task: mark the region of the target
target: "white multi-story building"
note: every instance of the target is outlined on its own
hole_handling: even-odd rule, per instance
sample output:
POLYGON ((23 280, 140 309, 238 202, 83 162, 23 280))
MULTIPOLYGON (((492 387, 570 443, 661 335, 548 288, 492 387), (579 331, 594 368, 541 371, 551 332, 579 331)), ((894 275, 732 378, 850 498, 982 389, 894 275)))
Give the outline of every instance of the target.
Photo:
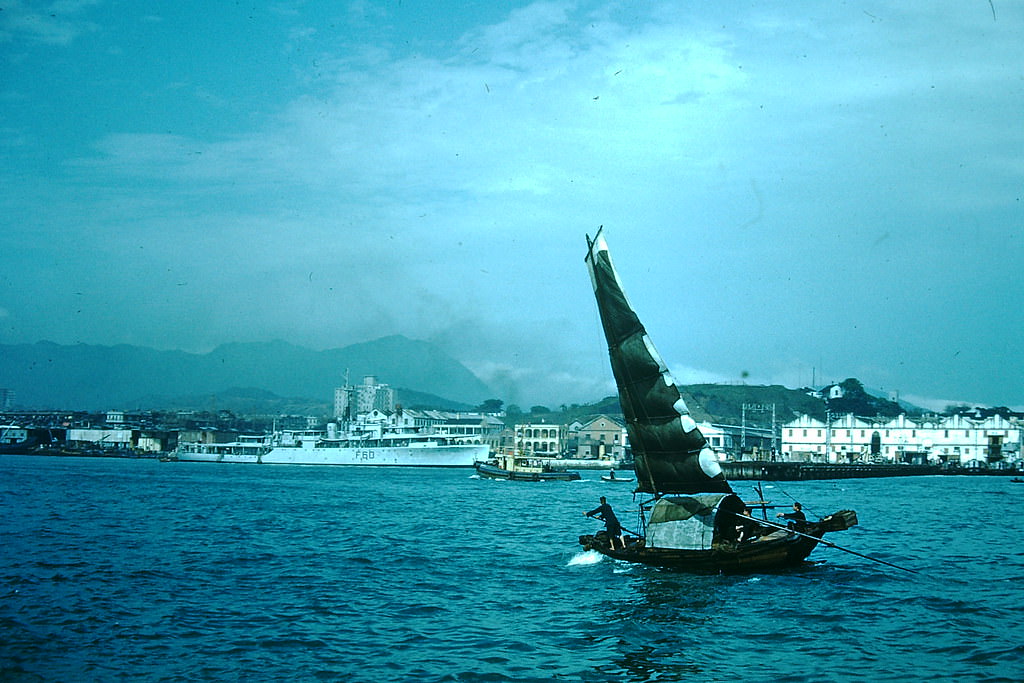
POLYGON ((434 432, 453 439, 466 440, 473 440, 480 443, 489 443, 505 428, 503 423, 498 417, 477 413, 444 413, 444 419, 434 425, 434 432))
POLYGON ((998 467, 1021 461, 1023 427, 1020 422, 996 416, 979 420, 960 415, 947 417, 936 416, 914 419, 902 415, 887 421, 873 420, 845 415, 826 423, 805 415, 781 427, 782 459, 836 463, 932 461, 971 466, 982 465, 998 467))
POLYGON ((563 427, 557 424, 537 423, 528 423, 526 424, 516 424, 514 428, 514 444, 515 452, 550 457, 555 457, 561 454, 563 445, 562 434, 563 427))
POLYGON ((361 385, 340 387, 335 389, 334 407, 334 415, 336 419, 353 419, 356 415, 369 413, 375 410, 383 412, 390 412, 394 411, 395 391, 389 385, 377 382, 376 376, 365 376, 361 385))
POLYGON ((491 443, 501 431, 504 425, 498 418, 478 413, 455 413, 435 410, 425 411, 398 408, 392 412, 375 409, 358 415, 358 424, 363 427, 370 426, 379 431, 412 432, 441 436, 450 440, 468 443, 491 443))

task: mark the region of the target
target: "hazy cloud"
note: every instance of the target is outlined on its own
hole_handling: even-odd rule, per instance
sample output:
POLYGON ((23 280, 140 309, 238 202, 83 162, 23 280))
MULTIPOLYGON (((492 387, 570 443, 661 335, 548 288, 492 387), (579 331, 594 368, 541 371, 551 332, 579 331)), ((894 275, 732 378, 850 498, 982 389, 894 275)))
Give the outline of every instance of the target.
POLYGON ((322 349, 395 333, 439 342, 514 403, 572 403, 611 393, 604 348, 583 264, 583 235, 604 224, 627 290, 681 382, 728 380, 800 385, 857 376, 870 386, 973 401, 1022 405, 1024 344, 1012 333, 1024 251, 1019 219, 1024 163, 1021 75, 1024 11, 1007 5, 994 21, 985 3, 875 4, 868 8, 789 4, 784 7, 632 5, 598 2, 535 2, 506 6, 410 5, 365 1, 338 8, 163 8, 159 17, 102 3, 63 3, 47 12, 5 5, 0 31, 18 66, 0 88, 7 109, 2 124, 0 208, 9 224, 0 239, 5 266, 0 341, 121 342, 198 351, 226 341, 280 338, 322 349))

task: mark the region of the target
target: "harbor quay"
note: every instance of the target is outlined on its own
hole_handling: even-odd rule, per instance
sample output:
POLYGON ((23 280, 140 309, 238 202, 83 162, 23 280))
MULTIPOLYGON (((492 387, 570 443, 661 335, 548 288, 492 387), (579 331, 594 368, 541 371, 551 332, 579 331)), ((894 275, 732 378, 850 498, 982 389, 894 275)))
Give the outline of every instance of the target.
MULTIPOLYGON (((873 419, 842 415, 822 421, 803 415, 787 423, 730 425, 705 421, 696 423, 729 479, 802 480, 947 474, 1019 475, 1024 469, 1021 456, 1024 427, 1018 417, 956 415, 873 419)), ((118 457, 158 457, 175 451, 180 443, 212 445, 227 444, 276 433, 304 439, 329 438, 342 422, 338 417, 299 415, 236 415, 226 411, 111 411, 100 413, 60 411, 6 411, 0 414, 0 453, 118 457)), ((540 415, 405 409, 388 401, 364 412, 349 409, 362 433, 434 435, 447 441, 486 446, 491 456, 513 454, 542 459, 553 470, 625 470, 633 468, 628 432, 619 414, 564 415, 559 413, 540 415)), ((364 385, 379 390, 382 384, 364 385)))
POLYGON ((1014 476, 1021 475, 1024 471, 1015 467, 1005 468, 983 468, 979 467, 967 468, 956 466, 901 464, 851 464, 755 461, 722 462, 722 468, 728 479, 736 481, 793 481, 939 475, 991 475, 1014 476))

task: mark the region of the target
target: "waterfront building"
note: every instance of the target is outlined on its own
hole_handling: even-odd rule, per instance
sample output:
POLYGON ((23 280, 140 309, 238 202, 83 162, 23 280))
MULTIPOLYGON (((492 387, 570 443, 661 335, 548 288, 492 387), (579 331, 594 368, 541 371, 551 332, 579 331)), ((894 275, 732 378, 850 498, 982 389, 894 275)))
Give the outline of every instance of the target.
POLYGON ((600 459, 609 458, 620 460, 624 459, 627 441, 626 432, 624 426, 614 419, 604 415, 599 415, 584 422, 572 425, 569 436, 569 442, 575 442, 574 457, 582 459, 600 459))
POLYGON ((496 416, 477 413, 455 413, 448 415, 446 419, 436 424, 434 428, 435 433, 457 440, 468 440, 480 443, 491 443, 504 428, 504 423, 496 416))
POLYGON ((341 420, 350 419, 356 415, 369 413, 375 410, 383 412, 392 412, 395 407, 395 391, 388 384, 378 383, 375 376, 369 375, 364 377, 361 385, 340 387, 335 389, 334 408, 334 417, 341 420))
MULTIPOLYGON (((609 457, 623 460, 629 450, 629 441, 626 429, 616 419, 600 414, 583 422, 576 422, 566 427, 568 450, 574 458, 585 459, 609 457)), ((697 424, 709 446, 722 460, 734 457, 742 458, 743 453, 770 454, 773 442, 771 429, 766 427, 714 424, 704 421, 697 424)))
POLYGON ((563 427, 557 424, 541 423, 523 423, 514 425, 514 451, 520 453, 548 457, 558 457, 563 451, 563 427))
POLYGON ((807 461, 837 463, 945 463, 968 467, 1007 467, 1020 461, 1023 442, 1024 426, 1018 421, 997 415, 980 420, 961 415, 914 418, 902 415, 889 419, 870 419, 844 414, 826 422, 804 415, 782 426, 782 459, 789 461, 807 461))
POLYGON ((765 426, 756 426, 744 423, 740 425, 720 424, 713 424, 705 421, 697 424, 711 448, 722 457, 737 459, 751 458, 756 459, 769 459, 775 451, 775 444, 774 433, 771 427, 765 426))
POLYGON ((428 434, 440 436, 468 443, 483 443, 492 444, 504 427, 500 419, 493 416, 479 413, 463 413, 434 410, 423 410, 405 409, 400 406, 390 411, 376 409, 358 415, 356 423, 362 425, 371 425, 382 431, 428 434))
POLYGON ((67 430, 66 440, 68 445, 72 447, 95 446, 104 448, 123 449, 133 448, 135 442, 132 429, 112 428, 73 428, 67 430))
POLYGON ((0 446, 8 446, 25 443, 28 439, 29 435, 29 430, 20 426, 12 425, 0 425, 0 446))
POLYGON ((715 425, 706 421, 698 423, 698 427, 707 441, 710 448, 718 454, 720 459, 724 453, 742 453, 740 428, 721 425, 715 425))

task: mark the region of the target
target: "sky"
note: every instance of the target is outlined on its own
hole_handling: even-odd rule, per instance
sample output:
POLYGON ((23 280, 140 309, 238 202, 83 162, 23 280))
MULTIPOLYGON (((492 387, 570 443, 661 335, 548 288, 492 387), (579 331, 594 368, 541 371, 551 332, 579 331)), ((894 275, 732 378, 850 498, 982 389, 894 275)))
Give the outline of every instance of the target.
POLYGON ((129 344, 202 353, 224 343, 281 340, 316 349, 335 348, 395 334, 434 342, 490 384, 505 403, 557 405, 594 401, 615 392, 585 263, 586 237, 602 226, 627 294, 678 381, 818 386, 856 376, 867 386, 934 409, 957 403, 1024 408, 1024 276, 1024 4, 993 0, 818 2, 538 2, 407 0, 336 2, 132 3, 95 0, 0 3, 0 343, 129 344))

